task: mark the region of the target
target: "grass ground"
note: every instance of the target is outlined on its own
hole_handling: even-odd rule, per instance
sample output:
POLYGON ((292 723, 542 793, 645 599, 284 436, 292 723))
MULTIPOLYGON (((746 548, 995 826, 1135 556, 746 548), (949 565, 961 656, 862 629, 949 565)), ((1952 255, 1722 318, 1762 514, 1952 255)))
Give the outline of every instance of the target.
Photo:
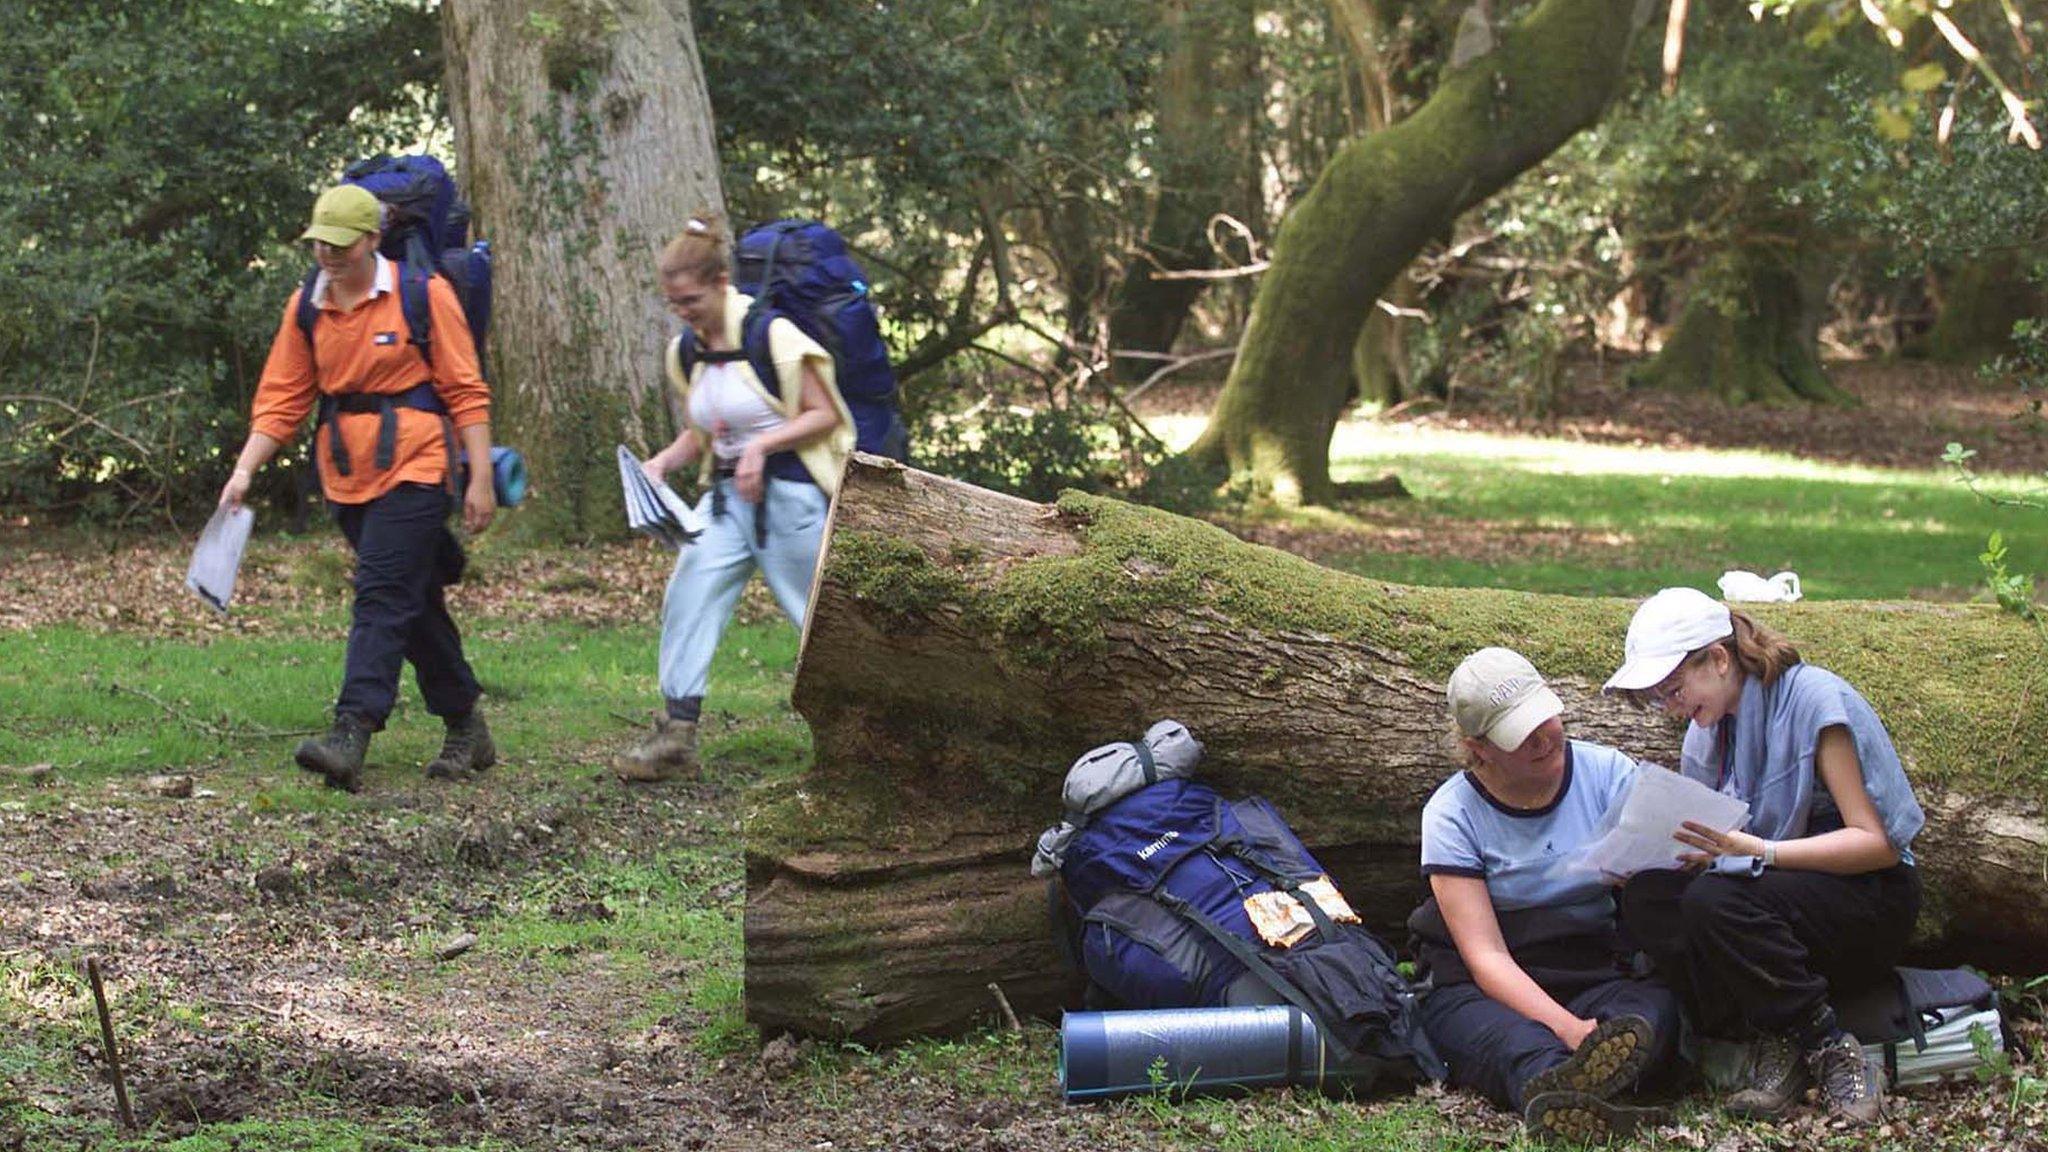
MULTIPOLYGON (((253 550, 237 616, 223 624, 182 596, 179 542, 0 540, 0 1136, 0 1150, 172 1148, 179 1152, 605 1148, 1256 1149, 1490 1149, 1522 1146, 1511 1120, 1462 1094, 1433 1091, 1353 1102, 1294 1092, 1175 1105, 1152 1099, 1070 1110, 1057 1102, 1057 1032, 1043 1025, 889 1049, 761 1043, 743 1017, 740 940, 745 880, 739 825, 748 786, 802 770, 810 740, 787 703, 797 636, 756 598, 720 653, 702 782, 653 791, 624 789, 601 770, 646 712, 661 558, 645 546, 525 553, 485 542, 457 602, 506 760, 480 783, 448 787, 419 778, 438 734, 414 696, 375 743, 365 792, 347 797, 315 787, 287 765, 288 748, 334 690, 344 606, 336 546, 266 537, 253 550), (143 1133, 119 1129, 79 964, 102 955, 143 1133), (190 798, 160 796, 151 776, 190 774, 190 798)), ((1336 449, 1346 479, 1397 469, 1417 498, 1239 526, 1341 566, 1391 579, 1637 595, 1678 579, 1708 584, 1725 567, 1799 570, 1813 596, 1970 596, 1982 534, 2004 522, 2021 568, 2048 562, 2039 540, 1929 472, 1801 462, 1786 455, 1628 448, 1435 428, 1345 428, 1336 449)), ((1673 1125, 1636 1146, 1677 1149, 2048 1147, 2038 1066, 2023 1062, 1972 1083, 1902 1099, 1877 1133, 1835 1132, 1810 1114, 1783 1126, 1734 1124, 1689 1097, 1673 1125)))

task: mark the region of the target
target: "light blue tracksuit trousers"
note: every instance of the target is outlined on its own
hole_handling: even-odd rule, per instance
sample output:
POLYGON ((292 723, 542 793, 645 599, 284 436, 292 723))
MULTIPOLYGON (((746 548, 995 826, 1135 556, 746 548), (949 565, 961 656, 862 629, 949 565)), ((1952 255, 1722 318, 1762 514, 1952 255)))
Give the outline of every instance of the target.
POLYGON ((696 509, 706 526, 702 537, 681 551, 665 595, 659 657, 659 679, 664 698, 672 700, 704 696, 715 648, 749 577, 758 567, 781 609, 800 630, 803 626, 829 503, 827 495, 814 484, 769 477, 765 482, 768 521, 765 547, 757 543, 754 528, 757 508, 740 497, 730 478, 715 481, 724 490, 725 516, 712 517, 712 494, 707 490, 696 509))

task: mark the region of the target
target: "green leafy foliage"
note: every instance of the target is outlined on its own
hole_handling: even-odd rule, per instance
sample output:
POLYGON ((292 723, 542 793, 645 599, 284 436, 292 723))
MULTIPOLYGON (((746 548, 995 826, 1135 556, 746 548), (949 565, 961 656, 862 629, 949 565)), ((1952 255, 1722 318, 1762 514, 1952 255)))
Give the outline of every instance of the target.
POLYGON ((0 505, 30 505, 106 519, 202 504, 225 475, 220 456, 242 437, 251 395, 287 295, 306 264, 293 245, 313 193, 353 157, 414 142, 431 118, 439 60, 435 14, 418 0, 281 0, 257 5, 225 0, 169 0, 142 8, 116 0, 24 1, 0 50, 9 95, 0 107, 0 343, 0 505))

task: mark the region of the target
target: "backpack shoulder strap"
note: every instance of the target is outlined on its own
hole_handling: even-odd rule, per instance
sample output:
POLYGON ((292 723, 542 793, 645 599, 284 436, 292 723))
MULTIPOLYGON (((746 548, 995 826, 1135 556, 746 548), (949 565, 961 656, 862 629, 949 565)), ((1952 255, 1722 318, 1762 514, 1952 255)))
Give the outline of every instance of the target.
POLYGON ((399 263, 398 284, 401 307, 408 329, 410 342, 416 347, 428 366, 432 367, 430 290, 429 284, 435 274, 432 269, 417 266, 410 258, 399 263))
POLYGON ((314 291, 320 275, 320 267, 316 264, 308 270, 302 282, 296 309, 296 323, 310 350, 312 345, 313 329, 317 316, 317 309, 314 299, 314 291))
POLYGON ((780 313, 756 303, 750 306, 742 324, 742 349, 750 366, 764 387, 771 389, 787 410, 791 395, 789 382, 781 379, 773 358, 769 331, 773 321, 781 318, 780 313))
POLYGON ((664 352, 664 370, 673 382, 685 386, 691 384, 694 371, 699 358, 700 347, 693 329, 685 326, 681 332, 669 342, 664 352))

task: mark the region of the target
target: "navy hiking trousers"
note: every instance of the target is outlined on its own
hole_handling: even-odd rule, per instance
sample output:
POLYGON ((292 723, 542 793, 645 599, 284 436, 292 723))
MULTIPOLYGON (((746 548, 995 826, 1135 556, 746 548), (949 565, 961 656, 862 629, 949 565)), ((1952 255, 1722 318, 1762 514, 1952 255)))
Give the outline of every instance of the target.
POLYGON ((460 636, 445 606, 444 587, 460 580, 467 559, 446 523, 453 499, 444 486, 402 482, 385 495, 363 504, 330 505, 336 521, 356 553, 354 602, 341 691, 335 712, 355 714, 380 731, 393 708, 402 664, 410 661, 428 711, 445 719, 468 715, 482 691, 463 653, 460 636))

